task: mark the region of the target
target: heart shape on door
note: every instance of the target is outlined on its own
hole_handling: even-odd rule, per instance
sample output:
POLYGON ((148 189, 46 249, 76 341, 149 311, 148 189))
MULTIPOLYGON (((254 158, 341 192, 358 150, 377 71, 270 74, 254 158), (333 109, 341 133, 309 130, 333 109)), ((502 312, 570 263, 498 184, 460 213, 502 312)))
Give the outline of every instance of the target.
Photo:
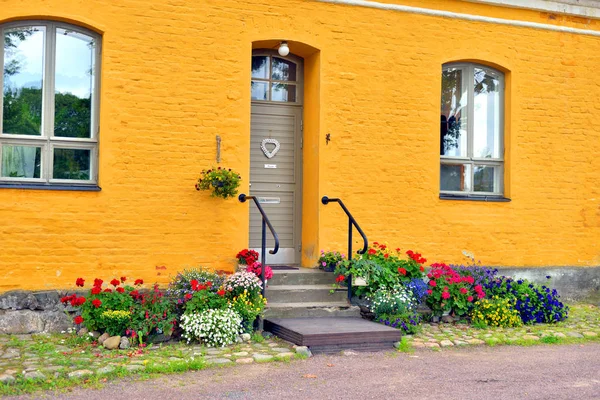
POLYGON ((280 148, 280 143, 275 139, 267 138, 262 140, 261 145, 261 149, 267 158, 271 159, 272 158, 276 155, 280 148), (272 144, 275 146, 273 150, 269 151, 266 146, 268 144, 272 144))

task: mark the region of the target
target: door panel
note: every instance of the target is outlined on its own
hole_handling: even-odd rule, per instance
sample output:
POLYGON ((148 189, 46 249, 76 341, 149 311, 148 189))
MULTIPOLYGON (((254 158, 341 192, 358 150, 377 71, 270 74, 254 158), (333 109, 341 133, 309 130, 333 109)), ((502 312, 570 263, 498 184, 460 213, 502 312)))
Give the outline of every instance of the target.
MULTIPOLYGON (((297 264, 300 260, 300 234, 301 168, 301 122, 302 108, 295 106, 267 105, 253 105, 251 122, 250 181, 250 194, 257 197, 279 236, 280 242, 280 251, 274 256, 267 253, 267 262, 271 264, 297 264), (280 149, 272 158, 268 158, 261 149, 262 139, 275 139, 280 143, 280 149)), ((262 219, 255 207, 250 207, 250 240, 249 247, 260 251, 262 219)), ((267 249, 273 248, 274 241, 269 231, 267 234, 267 249)), ((267 144, 266 149, 271 152, 274 148, 274 144, 267 144)))

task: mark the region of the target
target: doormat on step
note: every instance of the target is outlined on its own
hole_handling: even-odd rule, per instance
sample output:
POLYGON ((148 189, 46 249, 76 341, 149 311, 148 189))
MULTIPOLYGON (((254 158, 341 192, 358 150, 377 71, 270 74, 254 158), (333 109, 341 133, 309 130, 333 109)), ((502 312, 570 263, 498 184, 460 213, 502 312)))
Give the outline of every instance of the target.
POLYGON ((287 266, 281 265, 277 265, 275 266, 271 266, 272 270, 299 270, 299 268, 297 267, 287 266))

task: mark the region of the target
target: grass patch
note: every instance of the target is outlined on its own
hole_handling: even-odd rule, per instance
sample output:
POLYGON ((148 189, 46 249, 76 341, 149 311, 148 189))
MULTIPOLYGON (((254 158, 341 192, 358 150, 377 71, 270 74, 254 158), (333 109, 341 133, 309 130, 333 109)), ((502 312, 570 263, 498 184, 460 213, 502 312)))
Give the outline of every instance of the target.
POLYGON ((548 335, 548 336, 541 337, 540 341, 541 343, 550 344, 556 344, 561 342, 561 339, 558 337, 552 335, 548 335))
POLYGON ((265 339, 262 335, 262 333, 258 332, 254 332, 251 337, 252 341, 259 343, 263 343, 265 340, 265 339))
POLYGON ((408 338, 404 336, 405 337, 402 337, 400 342, 397 345, 397 349, 399 352, 408 353, 413 353, 414 351, 414 347, 413 349, 412 343, 409 342, 408 338))

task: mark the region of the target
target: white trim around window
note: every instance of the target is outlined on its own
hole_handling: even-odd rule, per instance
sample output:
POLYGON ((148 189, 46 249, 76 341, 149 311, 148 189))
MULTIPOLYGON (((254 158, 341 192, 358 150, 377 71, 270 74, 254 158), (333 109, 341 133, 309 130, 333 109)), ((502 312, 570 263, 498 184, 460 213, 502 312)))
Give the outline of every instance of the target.
POLYGON ((12 185, 58 187, 96 187, 98 180, 98 155, 101 37, 96 33, 81 27, 54 21, 32 20, 0 24, 0 35, 5 43, 0 49, 0 86, 2 90, 0 98, 0 188, 12 185), (57 156, 60 163, 55 171, 54 161, 57 156), (56 115, 58 97, 62 105, 56 115), (10 109, 9 101, 19 105, 10 109), (58 150, 64 150, 58 155, 54 153, 58 150), (26 100, 26 91, 30 97, 26 100), (20 109, 26 110, 19 114, 20 109))

